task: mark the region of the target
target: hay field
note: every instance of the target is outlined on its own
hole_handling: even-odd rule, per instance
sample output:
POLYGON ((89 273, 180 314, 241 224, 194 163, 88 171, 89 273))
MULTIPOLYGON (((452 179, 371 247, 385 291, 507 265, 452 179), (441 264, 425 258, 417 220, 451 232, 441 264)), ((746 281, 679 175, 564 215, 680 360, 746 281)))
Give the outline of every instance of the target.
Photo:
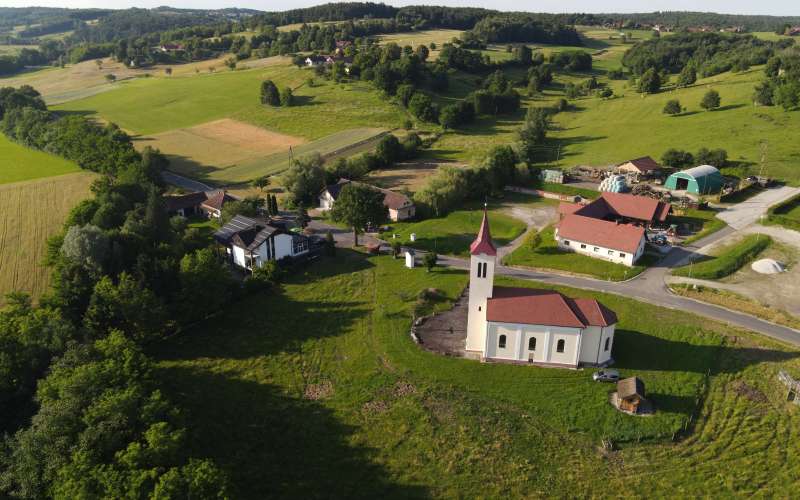
POLYGON ((10 140, 4 135, 0 133, 0 184, 60 175, 79 171, 79 167, 74 163, 60 157, 25 147, 10 140))
POLYGON ((171 157, 170 170, 185 176, 215 185, 228 185, 246 182, 263 175, 274 175, 288 168, 291 160, 289 149, 291 145, 295 158, 312 153, 319 153, 328 160, 342 154, 353 154, 373 147, 386 130, 378 128, 361 128, 345 130, 311 142, 306 142, 300 137, 284 135, 232 120, 222 120, 223 124, 237 124, 225 131, 232 136, 188 134, 188 130, 200 129, 207 133, 209 127, 204 126, 162 134, 180 142, 176 146, 188 156, 178 155, 169 143, 158 146, 171 157), (236 131, 242 131, 243 136, 236 136, 236 131), (237 141, 242 142, 240 146, 235 145, 237 141), (188 153, 195 147, 195 153, 188 153))
POLYGON ((419 45, 424 45, 428 46, 432 43, 436 43, 438 49, 430 51, 429 60, 437 60, 442 44, 451 42, 453 38, 459 38, 463 32, 462 30, 446 29, 440 29, 438 30, 424 30, 383 35, 377 37, 380 43, 389 43, 393 42, 402 47, 408 45, 415 48, 419 45))
POLYGON ((30 293, 34 298, 38 298, 49 287, 49 271, 42 264, 46 249, 46 239, 59 231, 69 211, 80 201, 88 197, 90 193, 89 187, 96 174, 86 172, 80 172, 44 179, 0 185, 0 305, 4 302, 5 295, 12 291, 22 291, 30 293))

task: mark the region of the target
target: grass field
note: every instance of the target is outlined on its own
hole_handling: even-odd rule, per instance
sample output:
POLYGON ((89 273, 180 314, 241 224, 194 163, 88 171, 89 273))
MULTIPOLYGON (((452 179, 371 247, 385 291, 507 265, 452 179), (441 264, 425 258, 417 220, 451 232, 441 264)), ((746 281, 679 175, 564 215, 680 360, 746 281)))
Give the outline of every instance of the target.
MULTIPOLYGON (((474 208, 453 211, 443 217, 431 218, 418 222, 406 222, 392 223, 391 233, 397 234, 398 238, 405 245, 424 250, 448 255, 465 256, 469 255, 469 248, 479 229, 483 215, 482 211, 474 208), (416 233, 415 243, 410 241, 410 233, 416 233)), ((505 214, 502 208, 495 205, 489 212, 491 233, 494 243, 499 246, 505 245, 524 233, 526 226, 523 222, 505 214)))
POLYGON ((0 184, 54 176, 80 171, 76 164, 62 158, 43 152, 34 150, 18 144, 10 140, 0 133, 0 157, 2 161, 2 168, 0 168, 0 184))
POLYGON ((5 294, 14 291, 24 291, 36 298, 46 291, 49 285, 49 270, 43 267, 42 262, 45 255, 47 238, 59 231, 68 212, 80 201, 90 196, 89 187, 95 174, 80 172, 50 178, 0 185, 0 261, 0 303, 4 302, 5 294))
POLYGON ((431 43, 435 43, 437 48, 430 51, 429 58, 431 60, 437 59, 443 44, 452 42, 452 38, 459 38, 464 32, 460 30, 446 29, 438 29, 434 30, 424 30, 384 35, 378 37, 379 42, 383 44, 392 42, 397 44, 402 47, 409 45, 416 49, 417 46, 424 45, 429 47, 431 43))
POLYGON ((800 195, 769 209, 767 218, 763 222, 769 225, 780 225, 790 229, 800 231, 800 195))
POLYGON ((641 273, 647 267, 643 264, 650 259, 646 256, 641 258, 638 265, 630 267, 575 253, 563 251, 558 248, 554 236, 554 228, 550 226, 542 230, 539 234, 539 243, 534 247, 531 242, 527 241, 504 259, 505 265, 547 269, 553 269, 577 274, 586 275, 606 280, 617 281, 631 278, 641 273))
POLYGON ((714 251, 708 260, 675 269, 672 274, 679 276, 683 276, 701 279, 713 280, 723 278, 734 273, 754 259, 763 251, 772 244, 772 238, 757 234, 751 234, 733 244, 722 247, 714 251))
MULTIPOLYGON (((651 496, 655 490, 678 496, 746 496, 766 491, 775 496, 791 496, 800 482, 796 472, 800 464, 800 416, 782 400, 785 395, 774 381, 778 368, 800 373, 799 353, 681 311, 662 309, 616 296, 564 290, 572 295, 597 297, 620 315, 613 355, 622 374, 641 376, 658 410, 654 417, 636 418, 619 413, 606 402, 611 386, 590 381, 591 372, 483 363, 428 354, 409 340, 410 314, 420 290, 435 287, 452 300, 466 284, 466 274, 452 270, 406 270, 400 260, 341 251, 337 259, 326 259, 292 275, 280 294, 257 294, 232 305, 226 313, 154 349, 159 360, 157 373, 170 397, 191 415, 190 452, 215 459, 231 476, 233 498, 358 496, 377 497, 492 497, 564 497, 651 496), (598 450, 602 437, 616 443, 613 451, 598 450), (253 476, 275 479, 254 482, 253 476)), ((503 279, 502 284, 527 285, 503 279)))

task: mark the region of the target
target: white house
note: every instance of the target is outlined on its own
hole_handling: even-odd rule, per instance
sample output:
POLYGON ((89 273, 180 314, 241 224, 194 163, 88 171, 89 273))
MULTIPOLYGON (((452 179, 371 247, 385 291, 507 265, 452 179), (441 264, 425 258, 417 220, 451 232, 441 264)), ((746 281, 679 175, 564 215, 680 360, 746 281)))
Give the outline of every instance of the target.
POLYGON ((272 260, 278 261, 286 257, 299 257, 309 252, 309 239, 305 235, 290 233, 272 224, 268 219, 253 218, 237 215, 214 234, 215 240, 226 246, 227 254, 231 262, 239 267, 250 270, 261 266, 266 262, 272 260))
POLYGON ((575 368, 582 365, 604 365, 611 362, 615 327, 617 320, 615 313, 594 299, 572 299, 556 291, 526 288, 498 287, 493 285, 497 251, 491 240, 488 218, 485 212, 477 238, 470 247, 471 255, 466 350, 480 355, 483 360, 575 368))
POLYGON ((586 217, 573 214, 561 220, 555 230, 555 237, 558 247, 563 250, 570 251, 632 267, 644 252, 646 243, 644 228, 628 224, 624 224, 586 217))
MULTIPOLYGON (((396 222, 412 218, 415 214, 415 205, 408 196, 390 190, 368 186, 384 194, 384 204, 387 208, 389 213, 389 219, 396 222)), ((336 199, 344 186, 351 183, 359 184, 347 179, 340 179, 338 183, 326 186, 320 194, 319 197, 320 210, 326 211, 332 209, 336 199)))

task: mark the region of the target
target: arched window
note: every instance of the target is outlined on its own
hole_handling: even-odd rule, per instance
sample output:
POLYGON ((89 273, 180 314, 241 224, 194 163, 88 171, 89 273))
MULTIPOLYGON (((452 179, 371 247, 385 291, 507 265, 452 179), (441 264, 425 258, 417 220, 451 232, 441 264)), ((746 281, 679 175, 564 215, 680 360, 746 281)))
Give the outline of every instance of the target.
POLYGON ((604 351, 609 351, 610 347, 610 337, 609 337, 605 339, 605 342, 604 351))
POLYGON ((499 338, 498 343, 498 347, 501 348, 505 348, 506 346, 506 335, 500 335, 499 338))
POLYGON ((528 345, 528 349, 531 351, 535 351, 536 345, 536 339, 535 337, 531 337, 529 340, 528 345))
POLYGON ((563 339, 559 339, 557 343, 557 352, 559 353, 563 353, 565 349, 565 340, 563 339))

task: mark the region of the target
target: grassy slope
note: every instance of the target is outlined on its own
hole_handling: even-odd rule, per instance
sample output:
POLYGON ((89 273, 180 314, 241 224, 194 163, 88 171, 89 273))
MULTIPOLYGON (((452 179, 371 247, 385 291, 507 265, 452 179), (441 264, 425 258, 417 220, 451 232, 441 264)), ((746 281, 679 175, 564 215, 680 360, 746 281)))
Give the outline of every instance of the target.
POLYGON ((636 374, 643 378, 660 411, 652 418, 633 418, 616 412, 605 401, 611 386, 590 382, 590 372, 479 363, 425 353, 408 339, 409 315, 419 289, 436 287, 453 299, 467 281, 464 273, 451 270, 405 270, 400 260, 341 252, 336 260, 327 259, 294 274, 280 295, 257 295, 233 305, 228 312, 157 348, 159 374, 176 403, 192 412, 191 450, 216 459, 232 476, 234 497, 359 495, 424 496, 599 496, 616 495, 647 496, 658 490, 685 496, 729 495, 768 491, 776 496, 789 495, 798 484, 800 418, 786 407, 773 380, 778 368, 800 371, 797 353, 737 332, 736 340, 723 338, 731 329, 678 311, 661 309, 619 297, 568 291, 581 296, 596 296, 621 315, 614 355, 624 375, 636 374), (674 443, 664 440, 621 443, 622 450, 605 455, 596 450, 602 436, 618 441, 659 436, 667 439, 684 426, 700 403, 689 437, 674 443))
POLYGON ((304 84, 307 79, 313 76, 313 72, 286 65, 237 71, 225 71, 182 78, 146 78, 120 82, 118 89, 60 105, 55 109, 95 114, 137 134, 151 134, 198 124, 227 117, 235 118, 291 135, 297 135, 313 140, 345 129, 361 127, 376 127, 393 128, 400 125, 405 115, 396 107, 388 103, 367 84, 339 85, 327 81, 313 87, 304 84), (288 86, 294 88, 297 105, 289 108, 262 107, 258 101, 260 85, 264 79, 271 79, 281 88, 288 86))
MULTIPOLYGON (((467 256, 469 247, 478 231, 482 218, 482 211, 473 209, 452 211, 444 217, 430 218, 420 222, 393 223, 391 233, 395 233, 403 243, 424 250, 435 251, 440 254, 467 256), (416 241, 412 244, 409 239, 411 233, 416 233, 416 241)), ((503 213, 498 209, 490 210, 492 237, 495 243, 500 246, 507 244, 523 233, 526 227, 524 223, 503 213)))
POLYGON ((644 264, 630 267, 571 252, 566 252, 558 249, 554 236, 554 228, 550 226, 539 233, 542 242, 534 249, 527 241, 505 258, 506 265, 560 270, 614 281, 627 279, 640 274, 645 268, 644 264))
POLYGON ((789 229, 800 230, 800 196, 797 196, 770 209, 766 219, 762 223, 769 225, 781 225, 789 229))
POLYGON ((29 292, 36 298, 45 291, 49 284, 49 271, 42 264, 45 254, 47 238, 59 231, 68 212, 80 201, 89 196, 89 186, 95 174, 80 172, 51 178, 0 185, 0 302, 7 293, 15 290, 29 292))
POLYGON ((0 159, 2 159, 2 167, 0 171, 0 183, 18 182, 27 180, 60 175, 79 171, 79 167, 74 163, 59 157, 31 149, 13 142, 0 133, 0 159))

